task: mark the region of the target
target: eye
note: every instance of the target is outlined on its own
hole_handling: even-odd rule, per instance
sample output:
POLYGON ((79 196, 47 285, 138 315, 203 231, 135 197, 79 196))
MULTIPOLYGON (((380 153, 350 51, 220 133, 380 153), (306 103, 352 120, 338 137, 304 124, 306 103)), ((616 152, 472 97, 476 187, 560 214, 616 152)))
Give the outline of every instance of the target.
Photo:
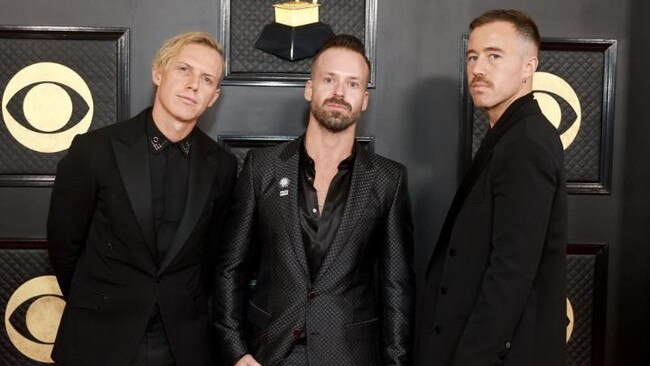
POLYGON ((54 276, 41 276, 29 280, 16 289, 8 300, 4 319, 8 337, 13 345, 22 353, 33 360, 45 363, 53 363, 51 356, 55 338, 65 304, 54 276))
POLYGON ((324 79, 323 79, 325 83, 330 84, 333 82, 333 78, 329 77, 324 77, 324 79))
POLYGON ((474 62, 479 58, 475 55, 468 55, 467 57, 467 61, 470 62, 474 62))
POLYGON ((89 128, 92 121, 94 111, 92 94, 88 86, 81 76, 66 66, 55 63, 44 62, 30 65, 17 72, 9 81, 2 96, 2 115, 7 128, 16 141, 28 148, 35 151, 45 153, 55 153, 67 149, 75 135, 86 132, 89 128))
POLYGON ((494 60, 501 58, 501 55, 497 54, 489 54, 488 57, 489 59, 494 60))
POLYGON ((206 85, 211 86, 214 84, 214 80, 210 77, 203 77, 203 81, 206 85))

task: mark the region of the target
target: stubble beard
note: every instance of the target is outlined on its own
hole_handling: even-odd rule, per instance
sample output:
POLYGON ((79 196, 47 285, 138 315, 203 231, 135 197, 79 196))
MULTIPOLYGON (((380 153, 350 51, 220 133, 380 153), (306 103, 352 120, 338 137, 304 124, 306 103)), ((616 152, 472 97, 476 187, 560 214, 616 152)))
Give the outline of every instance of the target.
POLYGON ((336 133, 344 131, 357 122, 360 116, 361 110, 353 111, 352 106, 343 99, 335 98, 330 98, 325 100, 321 106, 317 105, 313 100, 310 104, 310 109, 311 113, 319 124, 328 131, 336 133), (346 116, 341 111, 327 111, 323 106, 331 103, 342 105, 350 111, 350 114, 346 116))

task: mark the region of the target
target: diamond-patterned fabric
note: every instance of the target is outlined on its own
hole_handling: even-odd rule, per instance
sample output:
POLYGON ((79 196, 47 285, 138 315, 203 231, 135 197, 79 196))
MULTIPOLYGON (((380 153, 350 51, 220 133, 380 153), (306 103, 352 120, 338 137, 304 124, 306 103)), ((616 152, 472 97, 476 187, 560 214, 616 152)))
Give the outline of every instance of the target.
MULTIPOLYGON (((274 9, 272 5, 279 2, 275 0, 230 0, 230 58, 230 74, 247 73, 309 73, 311 61, 307 59, 291 62, 259 50, 254 47, 255 42, 266 24, 274 22, 274 9)), ((330 25, 335 34, 346 33, 356 36, 360 39, 364 39, 365 29, 365 14, 366 0, 331 0, 322 3, 319 10, 321 22, 330 25)))

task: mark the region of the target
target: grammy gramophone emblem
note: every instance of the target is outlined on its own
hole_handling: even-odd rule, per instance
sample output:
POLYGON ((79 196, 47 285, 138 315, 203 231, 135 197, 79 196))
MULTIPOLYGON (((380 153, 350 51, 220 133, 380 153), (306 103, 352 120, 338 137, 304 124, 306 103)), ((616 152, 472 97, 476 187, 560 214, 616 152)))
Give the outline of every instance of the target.
POLYGON ((277 56, 286 60, 293 61, 313 56, 327 39, 334 35, 330 26, 319 21, 319 4, 315 0, 311 2, 303 1, 290 1, 273 5, 275 13, 275 22, 266 24, 254 46, 263 51, 277 56))

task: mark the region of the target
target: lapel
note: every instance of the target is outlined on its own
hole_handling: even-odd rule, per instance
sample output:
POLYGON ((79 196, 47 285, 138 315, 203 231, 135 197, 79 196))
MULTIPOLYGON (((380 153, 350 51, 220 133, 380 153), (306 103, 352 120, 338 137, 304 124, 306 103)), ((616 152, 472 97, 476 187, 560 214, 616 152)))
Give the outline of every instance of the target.
POLYGON ((306 258, 305 250, 301 232, 301 227, 299 219, 298 197, 299 181, 299 173, 300 149, 303 143, 304 135, 287 144, 284 150, 280 153, 280 157, 275 166, 275 179, 273 188, 276 202, 282 217, 289 240, 290 245, 306 278, 310 279, 310 274, 306 258), (288 179, 288 187, 284 188, 279 185, 284 178, 288 179), (287 195, 281 196, 283 190, 289 190, 287 195))
POLYGON ((204 141, 203 136, 200 131, 195 131, 196 148, 193 147, 190 153, 190 164, 187 199, 184 212, 171 245, 164 258, 160 266, 159 273, 164 271, 182 248, 195 227, 206 204, 217 169, 216 158, 214 151, 210 151, 204 141))
POLYGON ((433 259, 438 251, 443 250, 447 248, 456 219, 463 205, 466 198, 472 190, 480 175, 491 159, 494 148, 508 130, 520 120, 523 115, 533 112, 537 104, 534 100, 532 92, 516 100, 510 105, 484 138, 477 152, 454 197, 440 232, 433 254, 429 260, 425 274, 431 270, 433 259))
POLYGON ((152 195, 149 169, 148 148, 145 130, 145 125, 148 114, 148 110, 141 113, 130 121, 126 122, 124 131, 111 139, 113 150, 119 171, 128 197, 143 235, 153 257, 156 253, 155 246, 153 222, 153 214, 151 209, 152 195))
POLYGON ((350 236, 357 226, 358 220, 364 216, 363 211, 366 207, 372 192, 375 173, 370 154, 362 147, 357 145, 357 155, 354 163, 351 181, 343 216, 332 243, 315 278, 315 282, 325 275, 345 247, 350 236))

